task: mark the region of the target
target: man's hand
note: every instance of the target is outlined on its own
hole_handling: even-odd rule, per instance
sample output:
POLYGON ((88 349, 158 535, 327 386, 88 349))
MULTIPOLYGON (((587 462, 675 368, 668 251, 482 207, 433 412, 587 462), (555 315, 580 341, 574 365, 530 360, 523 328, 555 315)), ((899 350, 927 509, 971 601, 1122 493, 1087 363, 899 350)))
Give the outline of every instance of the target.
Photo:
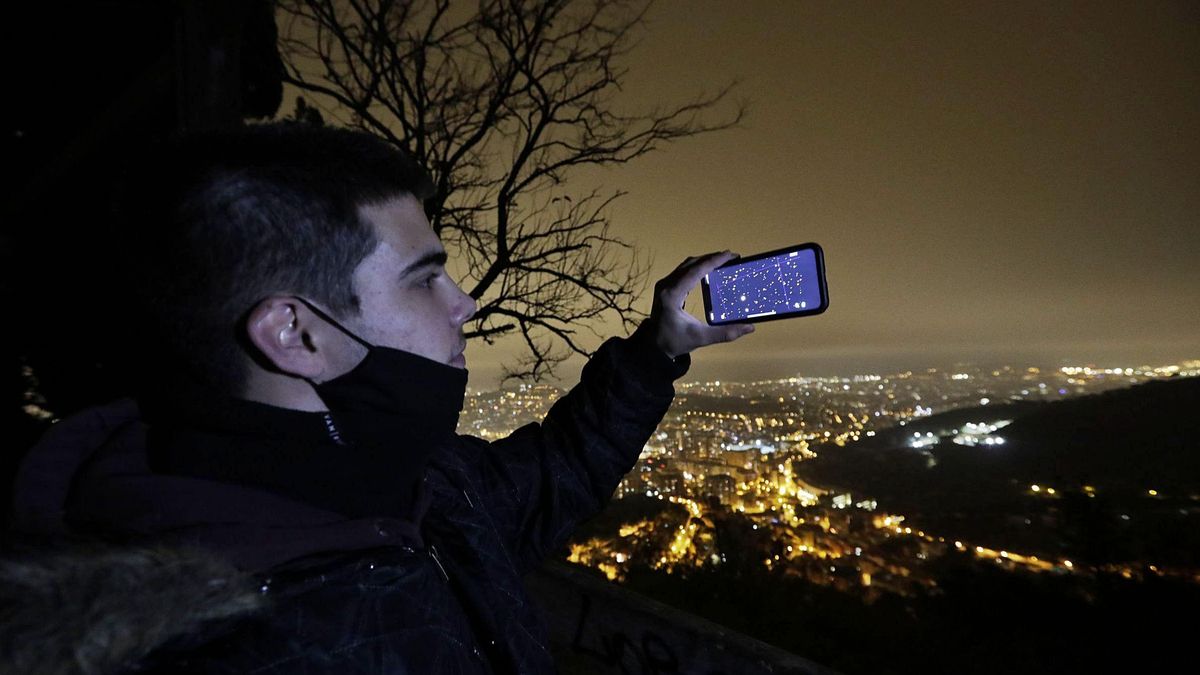
POLYGON ((706 274, 737 256, 728 251, 697 257, 689 257, 667 276, 655 284, 653 305, 650 316, 640 329, 650 330, 658 347, 672 359, 700 347, 719 342, 728 342, 754 331, 754 327, 750 324, 711 326, 683 310, 684 302, 688 294, 706 274))

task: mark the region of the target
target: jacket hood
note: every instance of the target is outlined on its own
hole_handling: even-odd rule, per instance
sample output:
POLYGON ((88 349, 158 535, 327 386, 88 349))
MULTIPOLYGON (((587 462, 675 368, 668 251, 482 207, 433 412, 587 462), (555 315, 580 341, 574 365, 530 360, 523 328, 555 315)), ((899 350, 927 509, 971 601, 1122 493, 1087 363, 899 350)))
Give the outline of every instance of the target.
POLYGON ((252 580, 222 561, 200 551, 159 548, 99 548, 94 546, 24 553, 0 561, 0 667, 0 671, 55 675, 71 673, 97 674, 130 671, 154 649, 175 640, 188 639, 258 610, 264 603, 252 580))
MULTIPOLYGON (((390 518, 352 518, 265 490, 238 484, 151 471, 147 459, 147 425, 142 421, 136 402, 126 398, 59 421, 26 456, 14 483, 13 528, 17 533, 37 536, 102 535, 124 542, 149 541, 211 550, 243 570, 262 571, 282 562, 315 553, 345 551, 396 544, 421 545, 419 531, 413 521, 390 518)), ((424 500, 416 514, 418 521, 428 503, 424 500)))

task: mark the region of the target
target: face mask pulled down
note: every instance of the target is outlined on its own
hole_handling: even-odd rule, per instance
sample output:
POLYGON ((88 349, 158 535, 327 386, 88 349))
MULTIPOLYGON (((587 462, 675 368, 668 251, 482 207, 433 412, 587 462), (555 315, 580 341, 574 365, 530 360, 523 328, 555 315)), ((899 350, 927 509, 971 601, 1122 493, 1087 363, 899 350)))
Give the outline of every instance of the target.
POLYGON ((366 357, 348 372, 324 382, 308 381, 329 410, 326 416, 327 429, 332 440, 351 449, 348 460, 362 463, 365 490, 380 490, 378 498, 402 509, 408 507, 393 502, 409 502, 432 454, 445 443, 452 442, 463 405, 468 374, 465 370, 398 349, 370 344, 306 300, 299 298, 313 313, 367 349, 366 357), (413 480, 394 499, 389 496, 398 487, 395 482, 399 475, 413 480), (377 486, 371 487, 372 475, 391 474, 377 486))

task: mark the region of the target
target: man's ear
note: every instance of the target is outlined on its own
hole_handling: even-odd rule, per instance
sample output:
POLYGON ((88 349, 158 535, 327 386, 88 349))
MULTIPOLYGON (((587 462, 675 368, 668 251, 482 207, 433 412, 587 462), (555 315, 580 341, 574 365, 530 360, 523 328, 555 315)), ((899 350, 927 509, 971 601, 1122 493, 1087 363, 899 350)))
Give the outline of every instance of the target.
POLYGON ((247 316, 246 325, 247 337, 265 359, 280 372, 307 379, 319 378, 327 369, 326 356, 318 347, 313 332, 320 332, 314 315, 293 297, 281 296, 271 296, 258 302, 247 316))

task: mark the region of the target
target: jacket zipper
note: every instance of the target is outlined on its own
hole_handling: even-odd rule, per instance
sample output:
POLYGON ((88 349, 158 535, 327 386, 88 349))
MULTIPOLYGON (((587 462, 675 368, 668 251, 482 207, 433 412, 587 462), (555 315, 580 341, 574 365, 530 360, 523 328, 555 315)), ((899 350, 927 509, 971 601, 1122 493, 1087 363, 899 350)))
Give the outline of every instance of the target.
POLYGON ((431 557, 436 564, 445 580, 448 582, 450 578, 439 558, 435 546, 431 544, 428 549, 431 557))

